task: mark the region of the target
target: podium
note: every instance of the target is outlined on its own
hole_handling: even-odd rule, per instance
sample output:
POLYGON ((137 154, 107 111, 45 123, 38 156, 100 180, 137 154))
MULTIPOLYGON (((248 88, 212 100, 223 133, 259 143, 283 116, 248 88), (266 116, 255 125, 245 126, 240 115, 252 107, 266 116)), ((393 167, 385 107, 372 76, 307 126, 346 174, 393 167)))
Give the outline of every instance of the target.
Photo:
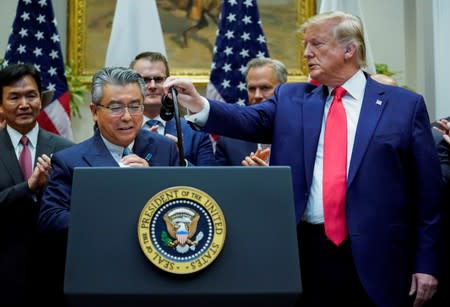
POLYGON ((70 222, 65 272, 64 295, 68 306, 106 306, 110 307, 157 306, 295 306, 302 290, 290 167, 153 167, 149 168, 76 168, 74 173, 70 222), (142 250, 138 240, 137 225, 142 209, 151 197, 161 191, 174 186, 187 186, 202 190, 213 198, 221 208, 226 222, 226 237, 222 250, 214 262, 202 270, 191 274, 173 274, 162 270, 150 262, 142 250))

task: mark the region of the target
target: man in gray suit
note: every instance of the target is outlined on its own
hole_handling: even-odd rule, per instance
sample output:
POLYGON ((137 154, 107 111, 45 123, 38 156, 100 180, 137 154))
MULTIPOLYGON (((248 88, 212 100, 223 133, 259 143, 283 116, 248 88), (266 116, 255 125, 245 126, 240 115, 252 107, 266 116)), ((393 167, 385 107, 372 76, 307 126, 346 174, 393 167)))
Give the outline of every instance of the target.
POLYGON ((0 111, 5 121, 6 126, 0 130, 0 281, 0 306, 23 306, 31 300, 36 303, 38 287, 43 284, 49 286, 46 279, 51 273, 39 277, 38 268, 46 265, 40 261, 44 258, 44 239, 36 232, 36 222, 39 209, 42 189, 46 186, 51 168, 51 154, 72 145, 70 141, 39 128, 37 118, 42 107, 42 88, 40 75, 34 66, 26 64, 15 64, 6 67, 0 71, 0 111), (28 170, 22 170, 19 160, 24 149, 28 152, 29 164, 28 170), (26 137, 27 141, 24 146, 20 140, 26 137))

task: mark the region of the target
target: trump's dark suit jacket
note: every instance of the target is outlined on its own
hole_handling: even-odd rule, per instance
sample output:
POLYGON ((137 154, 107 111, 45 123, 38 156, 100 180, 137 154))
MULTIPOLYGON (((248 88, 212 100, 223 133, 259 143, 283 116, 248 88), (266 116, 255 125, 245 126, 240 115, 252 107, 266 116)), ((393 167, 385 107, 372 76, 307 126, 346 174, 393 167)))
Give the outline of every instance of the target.
MULTIPOLYGON (((34 194, 29 190, 27 182, 24 180, 14 148, 6 128, 0 130, 0 293, 0 306, 6 306, 23 305, 26 298, 30 298, 34 288, 45 281, 36 275, 35 269, 38 264, 36 260, 42 256, 37 248, 42 246, 38 240, 36 225, 41 196, 41 190, 34 194)), ((49 155, 74 144, 66 139, 40 129, 38 135, 36 147, 36 158, 44 154, 49 155)))
MULTIPOLYGON (((413 272, 418 272, 439 275, 437 245, 439 226, 440 168, 430 128, 430 123, 423 97, 400 87, 386 86, 368 78, 357 127, 347 181, 346 214, 354 262, 364 288, 375 303, 380 306, 398 306, 407 301, 413 272)), ((327 91, 326 87, 307 84, 281 84, 276 90, 274 97, 265 102, 244 108, 210 100, 211 108, 205 131, 260 143, 272 143, 270 165, 286 165, 291 167, 296 214, 298 223, 304 213, 310 190, 316 153, 320 134, 327 91)))

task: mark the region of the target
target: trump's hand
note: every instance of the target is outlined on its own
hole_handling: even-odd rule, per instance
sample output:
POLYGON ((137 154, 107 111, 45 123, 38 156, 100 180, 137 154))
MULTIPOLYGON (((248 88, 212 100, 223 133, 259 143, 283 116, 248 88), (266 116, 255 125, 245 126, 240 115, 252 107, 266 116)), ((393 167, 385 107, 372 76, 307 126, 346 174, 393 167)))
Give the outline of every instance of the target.
POLYGON ((409 295, 413 296, 415 293, 415 298, 414 302, 413 307, 419 307, 423 305, 427 301, 433 297, 436 292, 438 284, 437 279, 433 276, 428 274, 420 273, 415 273, 412 277, 412 281, 409 295))
POLYGON ((172 99, 171 88, 173 87, 177 90, 178 94, 178 101, 181 105, 185 107, 192 113, 197 113, 201 111, 204 107, 204 102, 202 96, 198 92, 191 81, 186 79, 170 76, 165 81, 163 85, 164 91, 172 99))

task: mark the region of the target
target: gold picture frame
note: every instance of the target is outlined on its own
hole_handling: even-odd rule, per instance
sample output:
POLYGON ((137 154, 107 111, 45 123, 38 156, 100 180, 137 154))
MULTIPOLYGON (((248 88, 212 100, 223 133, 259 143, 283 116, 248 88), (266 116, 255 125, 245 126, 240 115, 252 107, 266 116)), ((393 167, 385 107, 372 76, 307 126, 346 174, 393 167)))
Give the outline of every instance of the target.
MULTIPOLYGON (((110 27, 114 13, 115 1, 107 0, 69 0, 68 60, 76 76, 86 83, 90 83, 93 74, 102 67, 101 61, 93 62, 94 57, 101 57, 106 54, 107 42, 104 37, 109 37, 109 33, 103 30, 95 32, 95 27, 103 26, 103 29, 110 27)), ((303 58, 303 47, 301 35, 296 30, 300 24, 316 12, 315 0, 291 0, 284 3, 291 3, 286 12, 296 20, 290 20, 289 27, 294 29, 288 33, 292 38, 286 37, 286 30, 277 23, 272 32, 277 31, 272 40, 270 25, 264 28, 267 39, 270 56, 285 62, 289 72, 288 82, 306 81, 307 77, 306 63, 303 58), (277 49, 278 53, 273 54, 271 49, 277 49), (279 33, 278 42, 274 37, 279 33), (292 39, 296 41, 292 48, 292 39), (269 44, 274 41, 273 46, 269 44)), ((197 85, 205 87, 209 80, 209 68, 211 61, 202 60, 203 68, 196 65, 189 67, 178 67, 172 57, 168 55, 171 67, 171 75, 187 76, 197 85)), ((277 17, 278 21, 288 19, 283 16, 279 16, 281 10, 268 7, 263 12, 259 3, 261 19, 264 25, 265 17, 268 21, 277 17), (274 16, 266 16, 270 13, 274 16)), ((287 5, 275 0, 263 2, 272 6, 287 5)), ((163 17, 161 21, 166 42, 166 32, 164 28, 163 17)), ((174 50, 181 54, 184 50, 174 50)))

